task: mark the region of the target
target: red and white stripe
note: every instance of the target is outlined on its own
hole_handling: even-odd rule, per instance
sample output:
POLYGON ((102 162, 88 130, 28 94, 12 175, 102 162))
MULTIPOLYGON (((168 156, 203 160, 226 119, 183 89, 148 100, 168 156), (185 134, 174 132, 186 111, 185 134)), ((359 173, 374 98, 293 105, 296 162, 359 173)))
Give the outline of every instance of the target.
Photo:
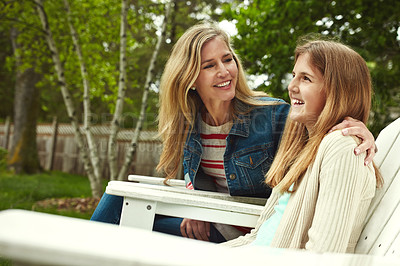
POLYGON ((202 122, 201 127, 201 139, 203 151, 201 159, 201 166, 203 171, 208 175, 214 178, 214 180, 217 185, 217 191, 228 193, 228 188, 226 180, 223 157, 226 149, 226 139, 232 126, 232 123, 227 123, 221 126, 212 126, 205 124, 207 123, 202 122))

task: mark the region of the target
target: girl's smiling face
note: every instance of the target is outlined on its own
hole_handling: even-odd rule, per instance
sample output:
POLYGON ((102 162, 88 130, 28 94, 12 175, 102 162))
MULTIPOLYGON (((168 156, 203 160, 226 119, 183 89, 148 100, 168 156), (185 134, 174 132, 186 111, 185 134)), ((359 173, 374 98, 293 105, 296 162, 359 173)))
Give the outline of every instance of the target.
POLYGON ((212 39, 204 44, 201 50, 201 69, 194 85, 196 89, 207 109, 211 105, 215 106, 221 104, 229 106, 231 101, 234 97, 237 80, 238 70, 236 63, 231 52, 224 41, 221 38, 217 37, 212 39))
POLYGON ((323 87, 324 82, 322 74, 310 64, 309 55, 307 52, 299 56, 296 61, 292 74, 293 74, 293 78, 288 87, 289 95, 291 102, 291 110, 289 118, 305 125, 309 132, 312 128, 317 120, 325 105, 326 97, 323 87))

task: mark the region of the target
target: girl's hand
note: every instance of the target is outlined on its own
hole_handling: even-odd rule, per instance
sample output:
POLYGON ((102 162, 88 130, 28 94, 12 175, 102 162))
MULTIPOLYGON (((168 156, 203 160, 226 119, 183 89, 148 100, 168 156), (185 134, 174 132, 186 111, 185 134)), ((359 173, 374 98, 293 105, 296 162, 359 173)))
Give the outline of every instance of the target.
POLYGON ((350 117, 346 117, 341 123, 333 127, 330 131, 341 130, 343 135, 345 136, 347 135, 356 136, 362 140, 362 143, 354 149, 354 153, 357 155, 362 153, 366 151, 367 155, 364 161, 364 164, 367 165, 372 161, 377 151, 374 137, 362 121, 357 120, 350 117))
POLYGON ((181 233, 183 237, 184 237, 201 240, 205 241, 209 241, 210 233, 210 223, 208 222, 201 221, 184 218, 180 226, 181 233))

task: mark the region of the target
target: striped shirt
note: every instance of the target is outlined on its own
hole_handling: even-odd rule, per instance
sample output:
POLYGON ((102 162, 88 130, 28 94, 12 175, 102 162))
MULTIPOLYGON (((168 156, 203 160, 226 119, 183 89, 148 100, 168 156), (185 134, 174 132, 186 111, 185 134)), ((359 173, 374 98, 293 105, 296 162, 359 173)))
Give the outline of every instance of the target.
POLYGON ((231 121, 220 126, 211 126, 207 124, 202 120, 201 121, 200 129, 201 135, 201 140, 203 151, 200 165, 204 173, 212 177, 217 186, 217 191, 226 193, 230 193, 229 192, 226 179, 224 167, 224 155, 226 148, 226 138, 228 135, 233 123, 231 121))
MULTIPOLYGON (((228 185, 227 184, 224 166, 224 156, 226 148, 226 139, 234 122, 230 121, 220 126, 211 126, 207 124, 201 119, 200 125, 200 129, 202 148, 203 149, 200 166, 204 172, 204 173, 213 178, 217 188, 217 191, 225 193, 229 193, 228 185)), ((215 228, 223 235, 226 240, 234 239, 244 234, 249 232, 249 229, 241 227, 214 223, 215 228)))

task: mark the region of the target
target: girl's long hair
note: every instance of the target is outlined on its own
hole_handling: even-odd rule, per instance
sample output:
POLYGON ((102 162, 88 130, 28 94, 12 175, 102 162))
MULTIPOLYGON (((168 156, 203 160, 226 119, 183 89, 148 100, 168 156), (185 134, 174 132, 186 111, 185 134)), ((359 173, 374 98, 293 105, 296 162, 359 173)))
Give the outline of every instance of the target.
MULTIPOLYGON (((266 103, 255 100, 254 96, 265 96, 265 93, 253 91, 248 87, 243 68, 241 63, 238 57, 231 48, 229 35, 212 22, 205 22, 194 26, 188 29, 180 38, 174 46, 161 78, 160 89, 160 104, 158 122, 159 131, 163 144, 163 148, 157 170, 165 173, 167 179, 175 177, 178 171, 182 156, 184 143, 189 131, 193 129, 198 113, 204 106, 197 92, 190 89, 195 82, 200 72, 201 62, 201 49, 205 43, 215 38, 221 38, 230 50, 237 65, 238 73, 235 98, 232 101, 232 117, 239 113, 237 101, 252 105, 266 104, 266 103)), ((268 104, 277 104, 269 102, 268 104)))
MULTIPOLYGON (((310 62, 314 69, 322 74, 324 82, 323 86, 326 96, 326 103, 315 124, 312 133, 308 132, 304 124, 299 123, 288 118, 279 149, 271 167, 266 176, 266 183, 272 187, 278 187, 281 192, 289 191, 290 186, 298 183, 304 175, 308 167, 312 164, 315 159, 319 145, 330 129, 334 126, 342 121, 347 116, 357 119, 366 124, 370 112, 372 92, 372 87, 370 73, 364 59, 357 53, 347 46, 335 41, 328 41, 319 40, 315 41, 310 41, 302 45, 298 45, 295 51, 295 63, 300 55, 307 53, 309 54, 310 62)), ((378 170, 374 164, 377 180, 377 185, 380 186, 383 182, 378 170)))

